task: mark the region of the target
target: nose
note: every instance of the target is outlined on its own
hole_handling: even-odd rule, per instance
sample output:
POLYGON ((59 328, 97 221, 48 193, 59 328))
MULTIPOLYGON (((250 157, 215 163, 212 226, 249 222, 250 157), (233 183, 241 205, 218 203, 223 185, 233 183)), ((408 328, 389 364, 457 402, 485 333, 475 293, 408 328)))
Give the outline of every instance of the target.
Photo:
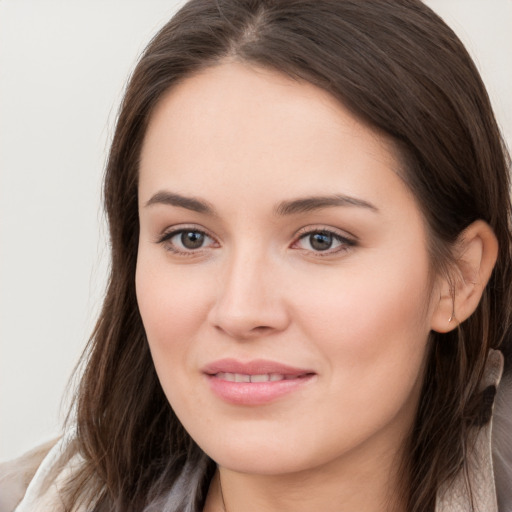
POLYGON ((278 269, 264 257, 246 253, 233 256, 219 276, 216 299, 209 313, 209 322, 217 329, 234 338, 241 340, 264 336, 285 330, 289 323, 289 315, 285 304, 283 290, 279 285, 278 269))

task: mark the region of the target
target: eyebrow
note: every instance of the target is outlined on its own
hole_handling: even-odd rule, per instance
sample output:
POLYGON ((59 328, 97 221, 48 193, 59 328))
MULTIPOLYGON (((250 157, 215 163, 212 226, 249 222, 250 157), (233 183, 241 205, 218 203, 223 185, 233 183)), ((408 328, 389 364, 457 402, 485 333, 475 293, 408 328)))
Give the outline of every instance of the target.
POLYGON ((378 208, 367 201, 350 196, 339 194, 326 196, 314 196, 301 198, 289 201, 285 201, 279 204, 276 209, 276 214, 282 216, 298 214, 331 207, 358 207, 367 209, 378 213, 378 208))
POLYGON ((192 197, 188 197, 166 191, 160 191, 155 194, 146 202, 145 207, 157 204, 161 204, 179 207, 194 211, 200 213, 213 216, 216 215, 215 210, 211 204, 203 200, 192 197))
MULTIPOLYGON (((367 201, 350 196, 339 194, 325 196, 310 196, 282 202, 274 208, 274 213, 279 216, 288 216, 317 210, 332 207, 357 207, 367 209, 371 211, 378 212, 378 208, 367 201)), ((179 207, 200 213, 212 216, 216 216, 217 214, 213 206, 208 202, 198 198, 183 196, 179 194, 166 191, 160 191, 155 194, 146 202, 145 207, 157 204, 161 204, 179 207)))

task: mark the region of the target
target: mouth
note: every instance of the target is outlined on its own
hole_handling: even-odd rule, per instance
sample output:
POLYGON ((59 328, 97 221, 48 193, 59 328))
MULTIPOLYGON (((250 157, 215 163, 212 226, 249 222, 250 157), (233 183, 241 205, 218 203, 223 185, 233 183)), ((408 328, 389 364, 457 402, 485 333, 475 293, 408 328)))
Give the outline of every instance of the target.
POLYGON ((247 383, 270 382, 276 382, 284 380, 290 380, 305 377, 310 374, 296 375, 285 375, 277 373, 257 374, 252 375, 250 374, 220 372, 213 375, 212 376, 225 381, 242 383, 243 382, 247 383))
POLYGON ((230 359, 226 359, 217 361, 206 366, 203 371, 214 394, 226 402, 237 405, 264 405, 275 401, 279 398, 302 389, 305 384, 312 381, 316 373, 307 369, 297 368, 271 361, 261 360, 256 360, 246 363, 230 359))

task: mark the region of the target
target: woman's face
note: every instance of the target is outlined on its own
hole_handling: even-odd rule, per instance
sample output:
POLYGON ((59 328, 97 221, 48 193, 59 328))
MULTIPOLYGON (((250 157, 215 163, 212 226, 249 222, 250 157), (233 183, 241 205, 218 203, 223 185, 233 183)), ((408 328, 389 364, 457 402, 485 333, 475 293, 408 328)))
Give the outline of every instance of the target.
POLYGON ((354 117, 330 95, 308 83, 297 82, 275 72, 238 63, 223 63, 185 80, 162 99, 151 117, 141 156, 139 192, 141 228, 136 279, 138 301, 154 363, 165 394, 185 428, 206 453, 226 469, 251 473, 278 474, 364 461, 394 457, 401 446, 415 415, 432 316, 436 308, 437 284, 431 278, 424 221, 413 196, 398 175, 400 165, 389 143, 354 117))

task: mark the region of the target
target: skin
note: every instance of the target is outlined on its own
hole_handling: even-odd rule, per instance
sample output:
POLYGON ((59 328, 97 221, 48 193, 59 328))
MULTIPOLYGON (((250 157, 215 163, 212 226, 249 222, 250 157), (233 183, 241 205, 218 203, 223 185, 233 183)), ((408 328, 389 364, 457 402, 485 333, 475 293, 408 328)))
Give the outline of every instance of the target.
POLYGON ((141 155, 139 191, 141 228, 136 280, 138 302, 155 366, 168 400, 189 434, 220 467, 210 488, 205 510, 303 511, 404 510, 393 498, 398 487, 397 467, 417 406, 430 330, 434 321, 447 326, 451 310, 445 281, 432 275, 424 221, 416 201, 400 177, 400 162, 391 143, 355 118, 329 94, 307 83, 293 81, 279 73, 236 62, 226 62, 188 78, 167 93, 151 116, 141 155), (202 370, 205 364, 228 357, 243 361, 266 359, 311 370, 315 376, 296 390, 268 403, 250 406, 228 403, 213 393, 202 370), (300 198, 336 194, 351 197, 345 204, 283 214, 275 213, 279 205, 300 198), (190 210, 190 204, 170 204, 161 192, 202 200, 214 209, 214 213, 190 210), (310 233, 321 230, 340 236, 327 251, 315 250, 310 233), (196 249, 186 249, 177 230, 206 232, 203 245, 196 249))

